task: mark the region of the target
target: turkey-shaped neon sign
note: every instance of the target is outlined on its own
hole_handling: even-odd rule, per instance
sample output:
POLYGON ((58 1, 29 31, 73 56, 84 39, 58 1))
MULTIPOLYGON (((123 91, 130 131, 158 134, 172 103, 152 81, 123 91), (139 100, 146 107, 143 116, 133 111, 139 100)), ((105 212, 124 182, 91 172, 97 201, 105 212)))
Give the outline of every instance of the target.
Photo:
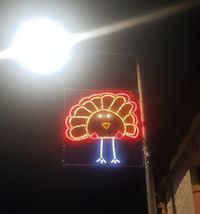
POLYGON ((107 162, 104 158, 103 153, 103 149, 104 139, 109 140, 112 144, 112 152, 113 158, 111 161, 112 164, 119 164, 120 162, 116 155, 115 144, 115 139, 128 139, 132 142, 138 141, 141 137, 141 126, 139 104, 138 97, 130 93, 120 92, 121 93, 109 92, 103 92, 99 93, 96 93, 81 99, 78 104, 74 105, 70 110, 65 122, 67 128, 66 129, 65 134, 67 138, 70 142, 83 142, 88 139, 96 140, 100 140, 100 156, 95 162, 102 164, 106 164, 107 162))

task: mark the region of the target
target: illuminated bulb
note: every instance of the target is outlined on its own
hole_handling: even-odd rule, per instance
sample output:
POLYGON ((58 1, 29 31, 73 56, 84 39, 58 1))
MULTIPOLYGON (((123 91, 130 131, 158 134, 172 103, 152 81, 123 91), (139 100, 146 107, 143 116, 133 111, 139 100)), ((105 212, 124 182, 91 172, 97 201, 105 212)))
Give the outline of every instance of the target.
POLYGON ((102 114, 99 114, 98 117, 101 118, 102 118, 102 114))
POLYGON ((56 22, 49 19, 43 18, 39 18, 37 19, 32 19, 26 22, 20 27, 18 32, 12 44, 10 49, 12 57, 22 64, 25 68, 34 72, 44 74, 51 73, 61 68, 69 58, 71 50, 74 44, 81 40, 81 35, 74 35, 67 32, 61 25, 56 22))
POLYGON ((107 118, 110 118, 112 116, 109 114, 107 114, 107 118))

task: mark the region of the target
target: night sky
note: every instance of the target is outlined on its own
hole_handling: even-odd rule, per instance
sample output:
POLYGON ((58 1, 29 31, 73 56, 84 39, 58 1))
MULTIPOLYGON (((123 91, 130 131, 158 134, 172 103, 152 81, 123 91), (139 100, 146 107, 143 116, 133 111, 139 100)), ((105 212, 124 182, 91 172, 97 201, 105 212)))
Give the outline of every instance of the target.
MULTIPOLYGON (((56 213, 74 213, 80 209, 84 212, 96 213, 99 211, 113 213, 146 213, 146 197, 144 171, 143 167, 128 168, 118 167, 111 168, 93 167, 63 167, 61 163, 62 157, 62 137, 64 114, 64 105, 63 94, 64 88, 79 89, 120 89, 137 90, 134 57, 111 54, 112 53, 133 55, 137 53, 140 57, 144 88, 144 99, 148 140, 151 149, 156 185, 167 171, 166 160, 171 156, 166 152, 170 150, 172 140, 184 119, 186 113, 190 112, 196 97, 199 92, 199 77, 198 73, 200 65, 199 60, 200 39, 199 24, 199 6, 187 11, 156 21, 115 33, 96 38, 80 43, 73 51, 70 61, 58 72, 49 76, 43 76, 31 73, 12 60, 1 60, 0 65, 0 125, 1 141, 0 145, 1 157, 1 207, 2 213, 48 213, 52 211, 56 213)), ((78 1, 0 1, 0 49, 2 50, 8 47, 19 24, 30 17, 45 16, 56 20, 74 33, 83 32, 133 17, 179 1, 117 1, 78 1)))

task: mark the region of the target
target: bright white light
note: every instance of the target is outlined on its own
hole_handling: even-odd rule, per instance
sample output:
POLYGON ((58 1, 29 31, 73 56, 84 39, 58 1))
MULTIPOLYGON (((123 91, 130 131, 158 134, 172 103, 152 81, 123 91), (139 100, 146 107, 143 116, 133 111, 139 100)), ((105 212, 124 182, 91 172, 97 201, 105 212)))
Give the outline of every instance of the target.
POLYGON ((180 3, 170 6, 163 8, 123 21, 107 26, 100 28, 92 30, 88 32, 76 35, 71 34, 66 32, 62 26, 55 22, 51 20, 47 19, 33 19, 26 22, 22 25, 12 45, 12 47, 2 51, 0 51, 0 59, 10 58, 14 58, 23 64, 26 68, 36 72, 43 73, 50 73, 57 70, 62 67, 69 57, 70 52, 74 44, 82 40, 89 39, 95 37, 104 35, 122 30, 133 27, 150 22, 161 19, 185 10, 188 10, 194 7, 199 6, 200 1, 184 1, 180 3))
POLYGON ((44 18, 39 19, 32 19, 26 22, 20 27, 18 32, 10 48, 11 52, 11 56, 21 63, 25 68, 38 73, 44 74, 51 73, 61 68, 69 58, 70 52, 74 44, 81 40, 80 35, 76 35, 68 33, 61 25, 54 21, 44 18))
POLYGON ((121 162, 116 158, 115 144, 114 138, 112 138, 112 148, 113 154, 113 158, 111 162, 111 163, 116 164, 121 162))
POLYGON ((102 118, 102 114, 99 114, 98 117, 101 118, 102 118))
POLYGON ((106 117, 109 118, 112 116, 109 114, 107 114, 106 117))
POLYGON ((100 157, 97 161, 96 159, 96 162, 100 162, 102 164, 106 164, 107 163, 105 159, 103 157, 103 139, 101 139, 100 148, 100 157))

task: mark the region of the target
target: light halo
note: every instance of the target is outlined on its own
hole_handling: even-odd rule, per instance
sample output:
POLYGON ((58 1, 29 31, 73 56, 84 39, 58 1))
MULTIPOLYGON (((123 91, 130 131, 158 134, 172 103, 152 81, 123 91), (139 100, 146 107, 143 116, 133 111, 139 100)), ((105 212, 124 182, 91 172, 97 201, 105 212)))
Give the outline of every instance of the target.
POLYGON ((27 69, 33 72, 43 74, 48 74, 60 70, 63 66, 69 59, 72 48, 77 42, 81 40, 81 35, 77 34, 72 34, 66 31, 63 26, 56 22, 50 19, 44 18, 35 18, 29 20, 25 22, 20 26, 15 38, 14 39, 9 50, 11 57, 18 61, 20 63, 27 69))

